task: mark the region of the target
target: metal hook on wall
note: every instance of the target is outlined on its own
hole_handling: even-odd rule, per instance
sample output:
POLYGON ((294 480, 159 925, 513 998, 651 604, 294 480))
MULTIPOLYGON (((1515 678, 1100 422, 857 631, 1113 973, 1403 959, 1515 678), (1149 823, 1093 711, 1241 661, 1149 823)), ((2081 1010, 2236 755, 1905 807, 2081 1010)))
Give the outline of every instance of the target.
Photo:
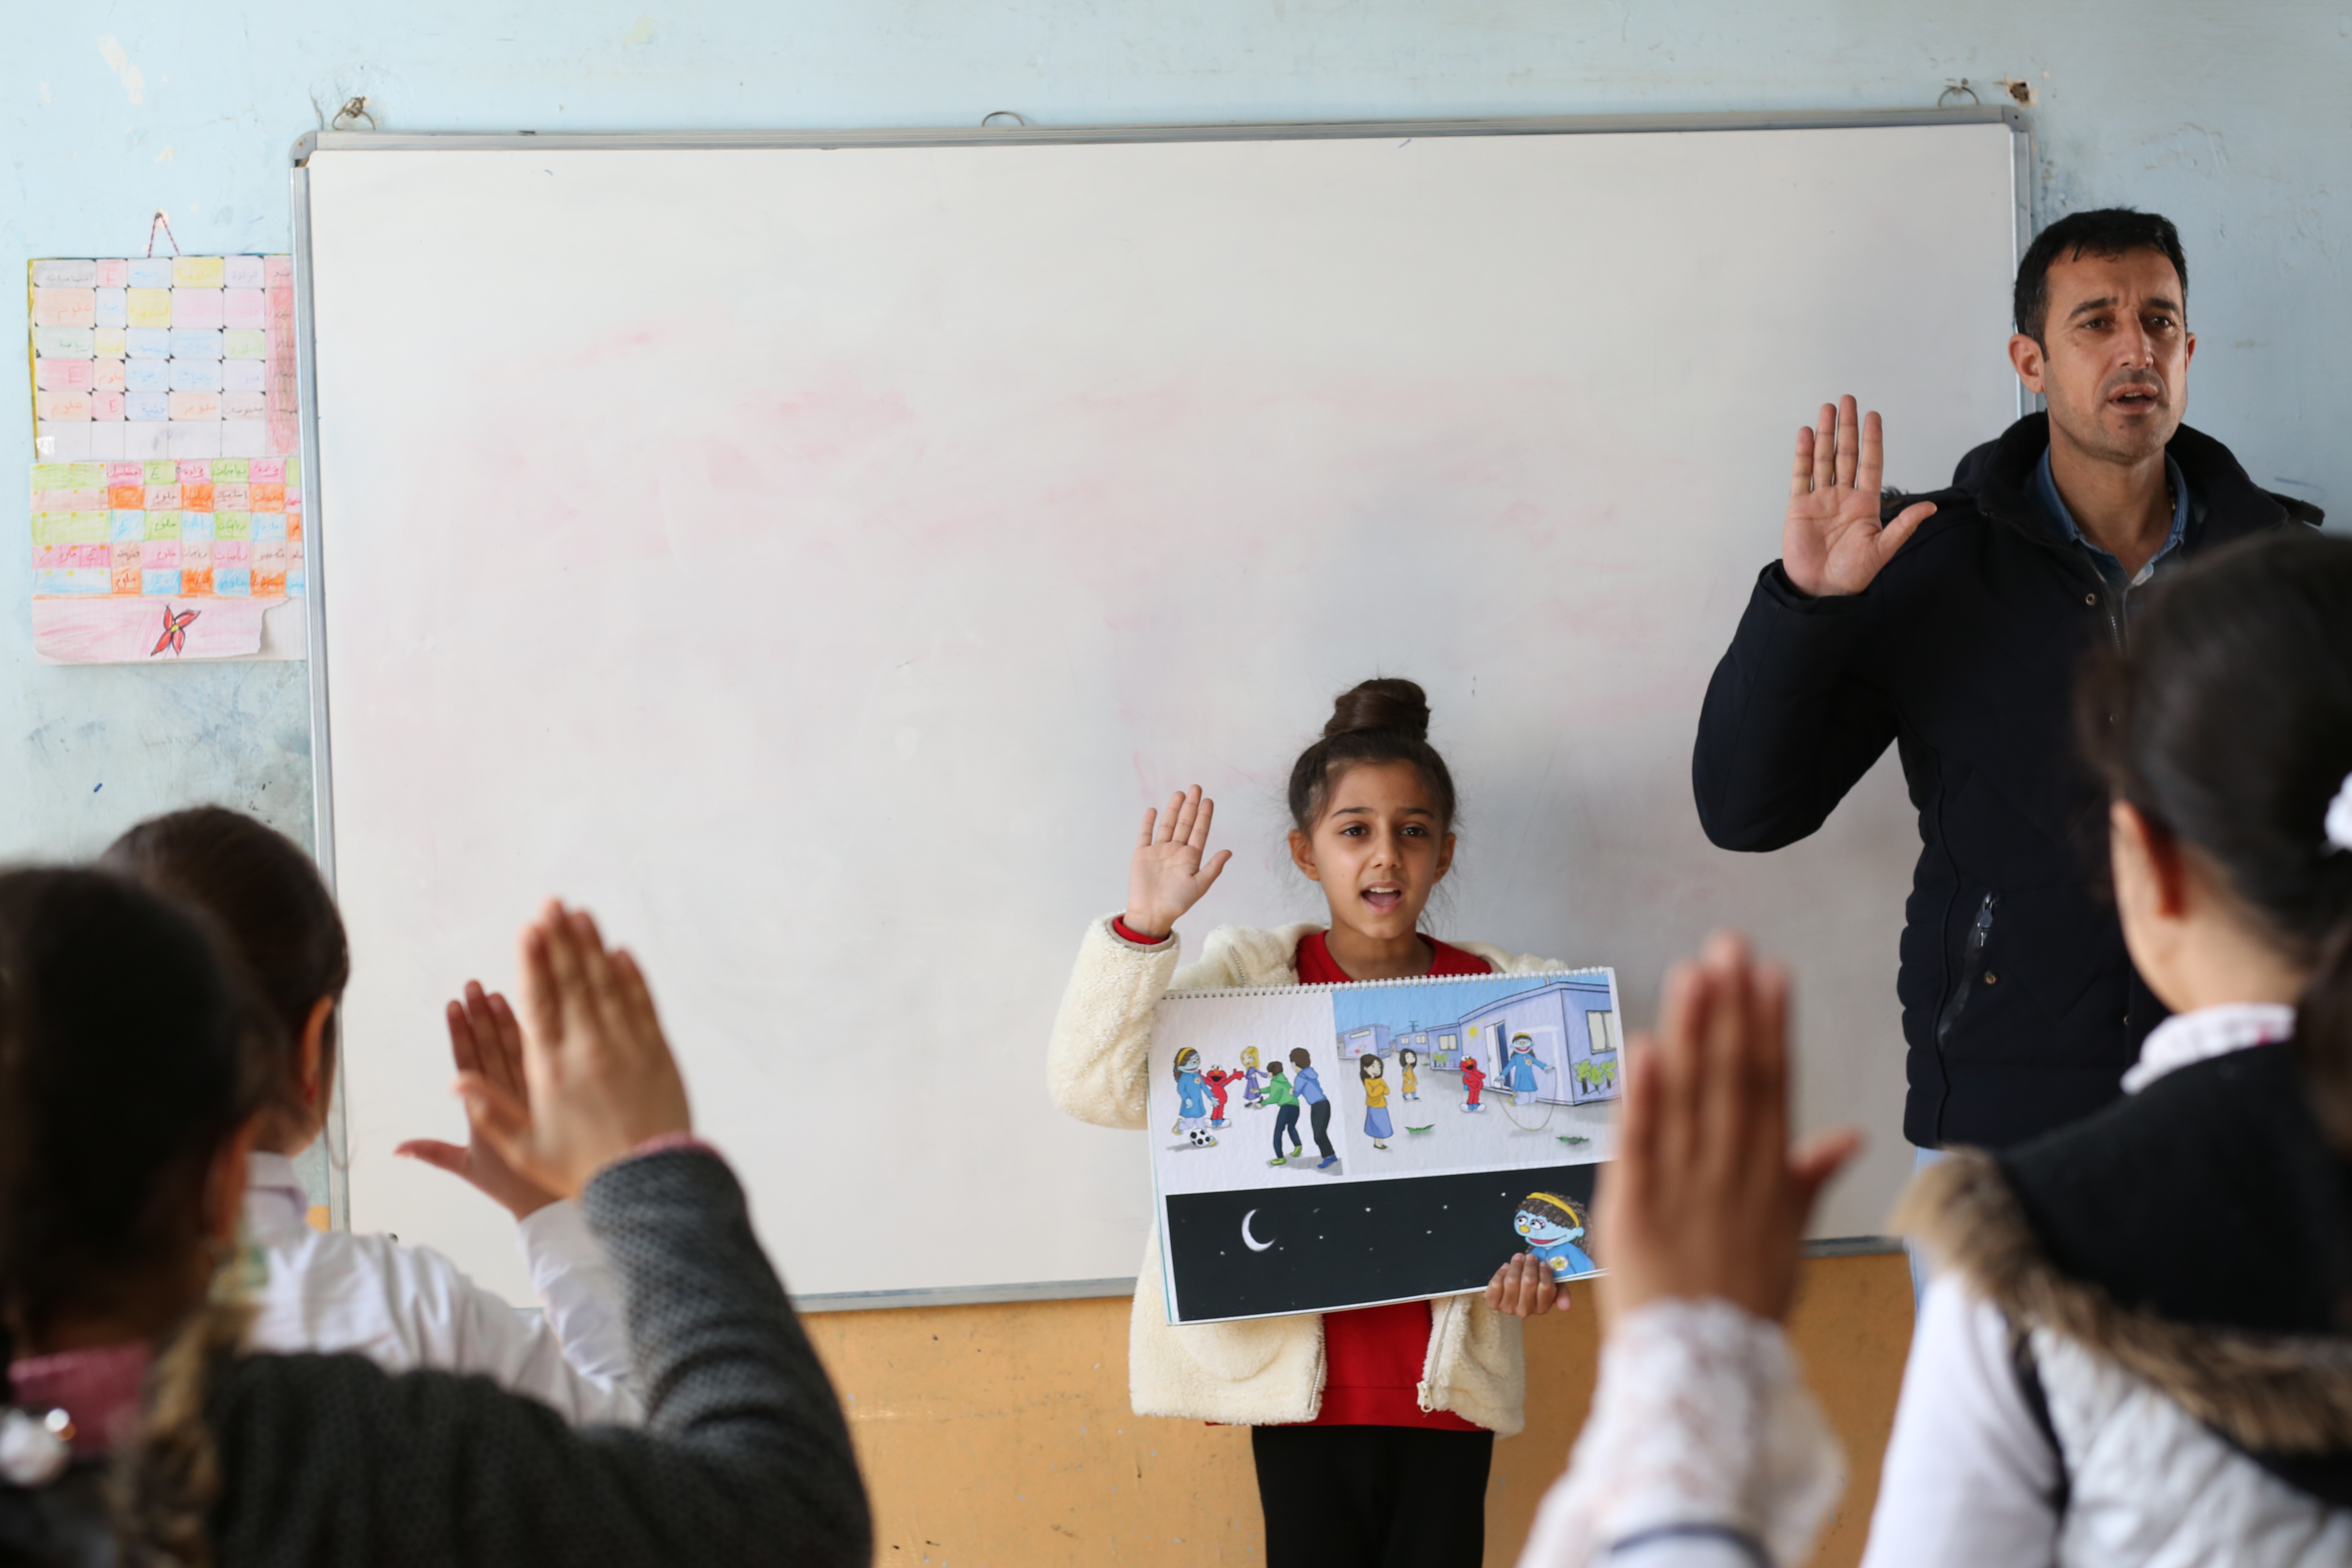
POLYGON ((1010 118, 1017 127, 1026 128, 1028 123, 1024 116, 1017 111, 1008 110, 996 110, 983 116, 980 124, 982 129, 994 128, 991 123, 1000 117, 1010 118))
POLYGON ((373 132, 378 129, 375 119, 367 108, 369 100, 366 94, 360 94, 348 99, 331 118, 330 129, 336 131, 350 131, 355 129, 360 121, 364 121, 366 130, 373 132))
POLYGON ((1937 107, 1952 106, 1956 101, 1956 95, 1966 93, 1968 103, 1979 106, 1982 100, 1969 80, 1964 79, 1948 79, 1948 85, 1937 100, 1937 107))

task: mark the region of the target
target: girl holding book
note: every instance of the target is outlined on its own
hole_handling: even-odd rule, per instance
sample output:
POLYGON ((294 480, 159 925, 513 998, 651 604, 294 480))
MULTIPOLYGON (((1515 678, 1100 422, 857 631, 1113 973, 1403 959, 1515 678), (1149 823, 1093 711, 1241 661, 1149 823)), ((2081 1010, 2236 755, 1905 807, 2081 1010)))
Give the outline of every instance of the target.
MULTIPOLYGON (((1568 1293, 1515 1258, 1481 1296, 1451 1297, 1357 1310, 1178 1327, 1166 1320, 1156 1228, 1140 1268, 1130 1342, 1130 1394, 1137 1413, 1251 1426, 1271 1568, 1342 1562, 1476 1565, 1483 1555, 1483 1506, 1493 1437, 1523 1427, 1524 1373, 1518 1319, 1566 1305, 1568 1293)), ((1420 933, 1421 915, 1454 855, 1455 790, 1445 763, 1426 739, 1430 714, 1422 689, 1406 679, 1374 679, 1340 695, 1321 737, 1296 760, 1289 780, 1292 860, 1326 895, 1328 921, 1211 931, 1197 962, 1180 970, 1176 924, 1219 877, 1231 851, 1207 852, 1213 805, 1195 787, 1145 816, 1132 859, 1126 908, 1089 926, 1049 1046, 1049 1087, 1061 1110, 1097 1125, 1140 1130, 1147 1104, 1146 1062, 1157 1001, 1167 989, 1251 987, 1563 968, 1482 943, 1448 943, 1420 933)))

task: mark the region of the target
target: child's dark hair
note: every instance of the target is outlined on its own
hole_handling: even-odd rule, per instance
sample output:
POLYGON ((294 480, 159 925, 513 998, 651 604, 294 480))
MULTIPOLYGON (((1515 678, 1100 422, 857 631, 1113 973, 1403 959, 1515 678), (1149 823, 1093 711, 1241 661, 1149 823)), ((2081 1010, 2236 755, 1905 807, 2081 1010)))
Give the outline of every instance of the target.
POLYGON ((2107 653, 2092 666, 2077 690, 2077 733, 2112 797, 2133 805, 2158 832, 2194 847, 2286 952, 2313 970, 2298 1021, 2298 1043, 2319 1109, 2338 1141, 2352 1147, 2352 854, 2330 844, 2325 819, 2352 769, 2352 542, 2298 528, 2228 547, 2162 580, 2133 623, 2129 649, 2107 653))
POLYGON ((1295 1047, 1290 1053, 1290 1059, 1295 1066, 1302 1069, 1310 1066, 1311 1058, 1309 1052, 1305 1047, 1295 1047))
POLYGON ((1410 1067, 1417 1065, 1419 1058, 1418 1054, 1412 1047, 1402 1047, 1399 1050, 1400 1066, 1410 1067))
POLYGON ((1321 739, 1307 747, 1296 761, 1288 783, 1287 804, 1297 830, 1310 833, 1329 805, 1333 785, 1349 768, 1361 763, 1409 763, 1416 768, 1439 817, 1439 832, 1452 831, 1456 813, 1456 793, 1446 763, 1426 740, 1431 714, 1423 689, 1410 679, 1385 678, 1365 680, 1338 697, 1321 739))
MULTIPOLYGON (((1360 1073, 1360 1082, 1368 1082, 1375 1076, 1374 1066, 1381 1063, 1381 1059, 1377 1053, 1367 1052, 1359 1058, 1360 1073)), ((1380 1075, 1384 1077, 1384 1066, 1380 1075)))
POLYGON ((207 1172, 219 1150, 263 1101, 265 1025, 231 958, 200 917, 124 879, 90 869, 34 869, 0 873, 0 1403, 5 1403, 13 1325, 40 1336, 62 1315, 117 1312, 154 1289, 161 1271, 190 1259, 201 1235, 207 1172))
MULTIPOLYGON (((247 970, 253 988, 270 1011, 279 1037, 270 1094, 279 1114, 299 1118, 309 1110, 299 1100, 299 1049, 310 1015, 320 998, 341 999, 352 970, 345 931, 335 904, 310 858, 292 841, 250 816, 219 806, 204 806, 152 818, 125 832, 103 854, 100 862, 171 898, 194 904, 213 919, 247 970)), ((335 1066, 336 1018, 330 1013, 320 1041, 320 1082, 329 1083, 335 1066)))

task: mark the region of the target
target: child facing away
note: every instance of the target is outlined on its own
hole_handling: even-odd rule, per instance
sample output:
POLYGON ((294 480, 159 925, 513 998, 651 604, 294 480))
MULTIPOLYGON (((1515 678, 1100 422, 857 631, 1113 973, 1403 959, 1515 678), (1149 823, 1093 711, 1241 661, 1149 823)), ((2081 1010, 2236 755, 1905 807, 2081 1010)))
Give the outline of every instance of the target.
MULTIPOLYGON (((418 1142, 402 1146, 464 1177, 515 1215, 519 1242, 544 1315, 527 1319, 436 1251, 378 1235, 312 1229, 292 1159, 321 1135, 338 1061, 340 1005, 352 966, 341 916, 309 856, 283 836, 245 815, 213 805, 157 816, 129 830, 106 851, 100 864, 200 910, 216 924, 266 1006, 269 1071, 243 1201, 246 1233, 261 1255, 249 1342, 257 1350, 362 1352, 393 1372, 427 1366, 483 1373, 578 1422, 640 1420, 642 1403, 630 1384, 619 1285, 580 1207, 520 1175, 479 1136, 466 1146, 418 1142)), ((523 1094, 520 1026, 506 999, 474 984, 446 1012, 457 1065, 523 1094)))
MULTIPOLYGON (((2134 616, 2130 645, 2106 650, 2076 689, 2079 738, 2108 790, 2111 886, 2134 967, 2170 1012, 2121 1078, 2126 1097, 2068 1128, 1999 1151, 1956 1150, 1916 1176, 1897 1216, 1935 1258, 1879 1481, 1864 1568, 2297 1564, 2352 1562, 2352 1336, 2342 1308, 2352 1259, 2345 1195, 2352 1190, 2352 542, 2295 530, 2229 546, 2158 579, 2134 616)), ((1801 1562, 1838 1489, 1827 1439, 1775 1325, 1791 1295, 1802 1214, 1826 1155, 1772 1171, 1783 1139, 1785 995, 1714 952, 1717 1006, 1692 1005, 1686 973, 1670 980, 1661 1049, 1633 1054, 1615 1163, 1601 1178, 1611 1321, 1592 1409, 1567 1473, 1542 1507, 1520 1568, 1715 1568, 1801 1562)))
POLYGON ((1754 964, 1738 938, 1717 934, 1697 961, 1670 967, 1663 986, 1657 1038, 1633 1040, 1613 1161, 1601 1170, 1597 1205, 1608 1270, 1599 1281, 1605 1332, 1594 1398, 1565 1472, 1543 1499, 1518 1568, 1789 1568, 1806 1560, 1843 1486, 1842 1454, 1780 1328, 1795 1295, 1805 1223, 1822 1189, 1860 1145, 1851 1131, 1827 1132, 1794 1152, 1788 1146, 1787 973, 1754 964))
MULTIPOLYGON (((1523 1426, 1524 1372, 1518 1319, 1566 1305, 1567 1294, 1514 1259, 1481 1296, 1456 1296, 1351 1311, 1175 1327, 1166 1321, 1156 1226, 1139 1271, 1130 1341, 1130 1394, 1137 1413, 1252 1426, 1270 1568, 1336 1562, 1410 1562, 1436 1568, 1480 1563, 1492 1437, 1523 1426), (1412 1485, 1369 1488, 1360 1479, 1370 1473, 1412 1474, 1412 1485)), ((1369 680, 1339 697, 1322 737, 1297 757, 1289 780, 1292 860, 1326 897, 1328 922, 1213 931, 1198 962, 1180 970, 1175 925, 1217 879, 1231 852, 1205 858, 1213 805, 1197 788, 1171 799, 1164 815, 1147 811, 1132 859, 1127 908, 1088 928, 1048 1049, 1049 1091, 1065 1112, 1097 1125, 1141 1129, 1147 1104, 1146 1064, 1156 1004, 1168 989, 1230 988, 1562 968, 1479 943, 1450 944, 1419 934, 1419 918, 1454 857, 1454 786, 1442 757, 1428 744, 1426 698, 1412 681, 1369 680)), ((1282 1163, 1284 1131, 1296 1142, 1299 1098, 1328 1122, 1328 1097, 1270 1063, 1265 1100, 1277 1105, 1274 1155, 1282 1163)))
POLYGON ((527 1100, 477 1072, 461 1080, 470 1119, 516 1174, 579 1204, 628 1294, 627 1356, 647 1402, 642 1427, 568 1425, 539 1400, 440 1370, 391 1373, 362 1355, 278 1355, 250 1351, 233 1289, 248 1145, 284 1070, 236 959, 190 909, 106 871, 43 869, 0 874, 0 1562, 73 1568, 102 1563, 205 1563, 225 1568, 546 1562, 597 1568, 711 1563, 866 1568, 873 1547, 866 1503, 837 1399, 751 1227, 743 1194, 724 1161, 693 1137, 687 1096, 641 973, 581 914, 551 904, 523 934, 522 1019, 531 1089, 527 1100))
POLYGON ((2352 1324, 2344 1312, 2352 1262, 2352 542, 2293 529, 2221 549, 2157 581, 2125 647, 2107 650, 2078 687, 2077 735, 2108 792, 2112 889, 2134 968, 2172 1015, 2147 1036, 2115 1103, 2061 1131, 1996 1152, 1957 1151, 1916 1177, 1897 1218, 1937 1262, 1912 1344, 1864 1563, 2248 1563, 2352 1562, 2352 1324))

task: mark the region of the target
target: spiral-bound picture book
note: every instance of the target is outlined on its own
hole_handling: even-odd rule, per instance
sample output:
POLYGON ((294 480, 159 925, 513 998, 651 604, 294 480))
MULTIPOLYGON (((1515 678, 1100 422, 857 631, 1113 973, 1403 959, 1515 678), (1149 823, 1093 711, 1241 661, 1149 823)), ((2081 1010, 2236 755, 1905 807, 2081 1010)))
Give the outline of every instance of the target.
POLYGON ((1534 1251, 1560 1280, 1593 1273, 1590 1214, 1597 1165, 1610 1157, 1623 1050, 1613 970, 1596 969, 1169 994, 1160 1003, 1150 1060, 1150 1131, 1170 1321, 1183 1323, 1338 1310, 1479 1289, 1515 1252, 1534 1251))

